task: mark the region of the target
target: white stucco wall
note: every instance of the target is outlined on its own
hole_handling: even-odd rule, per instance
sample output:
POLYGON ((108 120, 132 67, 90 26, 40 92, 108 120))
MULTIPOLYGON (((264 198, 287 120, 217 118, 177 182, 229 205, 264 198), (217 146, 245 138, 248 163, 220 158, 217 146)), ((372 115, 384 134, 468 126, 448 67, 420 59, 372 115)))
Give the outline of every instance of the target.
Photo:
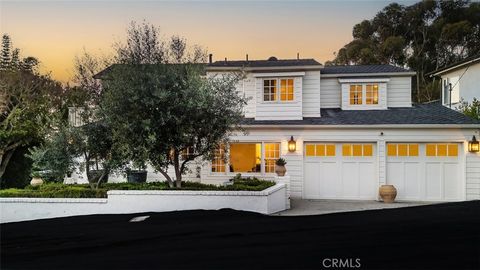
POLYGON ((276 185, 262 191, 187 191, 167 190, 163 191, 147 190, 136 191, 132 190, 108 191, 108 199, 85 199, 55 198, 0 198, 0 223, 81 215, 104 214, 119 214, 149 212, 160 212, 201 209, 206 210, 216 210, 224 208, 268 214, 285 210, 288 206, 287 199, 287 189, 285 183, 277 183, 276 185))

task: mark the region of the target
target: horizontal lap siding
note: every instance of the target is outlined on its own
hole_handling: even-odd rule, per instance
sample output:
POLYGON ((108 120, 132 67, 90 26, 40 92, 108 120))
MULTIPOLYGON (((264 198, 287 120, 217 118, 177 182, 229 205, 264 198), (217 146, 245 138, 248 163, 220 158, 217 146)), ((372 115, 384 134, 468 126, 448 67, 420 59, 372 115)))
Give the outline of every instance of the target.
POLYGON ((338 83, 338 78, 321 78, 320 89, 321 89, 320 94, 320 103, 322 108, 340 108, 341 104, 341 86, 339 82, 338 83))
MULTIPOLYGON (((284 102, 277 101, 273 102, 263 102, 263 78, 255 78, 256 98, 256 105, 255 120, 302 120, 302 77, 294 77, 294 101, 284 102)), ((280 88, 277 89, 280 91, 280 88)))
POLYGON ((411 99, 411 87, 412 77, 390 77, 390 80, 387 84, 387 107, 411 107, 412 100, 411 99))
POLYGON ((255 116, 256 106, 255 102, 256 102, 255 78, 253 78, 252 74, 248 74, 247 79, 246 77, 243 81, 243 85, 242 85, 244 92, 246 98, 248 98, 247 104, 244 109, 245 113, 245 117, 250 118, 254 118, 255 116))
POLYGON ((480 154, 468 154, 466 160, 466 199, 469 200, 480 199, 480 154))
POLYGON ((307 71, 303 79, 302 99, 303 115, 305 117, 320 117, 320 94, 321 90, 320 83, 320 71, 307 71))

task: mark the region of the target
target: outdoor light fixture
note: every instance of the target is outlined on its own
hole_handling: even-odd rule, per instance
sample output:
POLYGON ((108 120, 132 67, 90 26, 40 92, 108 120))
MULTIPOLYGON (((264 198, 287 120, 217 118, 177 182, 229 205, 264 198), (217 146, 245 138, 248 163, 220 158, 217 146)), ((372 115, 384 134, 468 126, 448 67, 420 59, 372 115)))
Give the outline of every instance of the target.
POLYGON ((479 152, 480 150, 480 145, 479 141, 477 141, 475 136, 473 136, 472 140, 468 142, 468 151, 473 153, 474 152, 479 152))
POLYGON ((295 152, 296 150, 296 142, 293 137, 292 135, 290 139, 288 142, 288 151, 291 152, 295 152))

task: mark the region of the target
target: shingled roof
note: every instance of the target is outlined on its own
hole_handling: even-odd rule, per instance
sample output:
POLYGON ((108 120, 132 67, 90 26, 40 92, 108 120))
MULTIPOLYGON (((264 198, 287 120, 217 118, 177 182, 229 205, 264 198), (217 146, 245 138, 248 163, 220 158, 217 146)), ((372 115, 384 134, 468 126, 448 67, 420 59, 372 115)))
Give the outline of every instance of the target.
POLYGON ((302 120, 256 120, 253 118, 246 118, 243 124, 247 126, 258 125, 310 125, 314 126, 329 125, 427 125, 429 124, 476 125, 480 128, 480 120, 475 120, 456 111, 443 106, 438 102, 416 105, 406 108, 390 108, 386 110, 341 110, 340 108, 328 109, 321 109, 321 117, 307 117, 302 120))
POLYGON ((413 72, 410 70, 404 69, 404 68, 391 65, 337 65, 333 66, 326 66, 321 69, 321 74, 346 74, 367 73, 396 73, 413 72))
POLYGON ((279 59, 272 57, 267 60, 252 60, 248 61, 244 60, 240 60, 216 61, 208 65, 208 67, 250 67, 254 68, 269 67, 285 67, 308 66, 321 66, 320 63, 313 59, 279 59))

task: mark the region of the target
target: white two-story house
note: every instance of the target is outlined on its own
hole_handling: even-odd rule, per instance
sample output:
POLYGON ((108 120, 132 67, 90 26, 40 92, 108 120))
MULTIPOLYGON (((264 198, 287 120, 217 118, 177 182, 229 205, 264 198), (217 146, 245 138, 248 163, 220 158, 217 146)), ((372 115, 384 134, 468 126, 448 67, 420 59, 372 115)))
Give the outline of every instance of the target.
POLYGON ((468 142, 479 132, 480 123, 436 103, 421 105, 412 105, 411 82, 414 72, 388 65, 354 66, 323 66, 313 59, 280 60, 272 57, 268 60, 246 61, 219 61, 208 64, 208 75, 242 70, 248 74, 238 87, 238 91, 250 99, 246 107, 244 125, 248 131, 247 135, 239 134, 232 138, 232 143, 228 146, 229 156, 227 162, 217 159, 202 168, 201 181, 219 183, 239 173, 268 179, 274 177, 274 161, 280 157, 286 158, 292 198, 312 199, 377 199, 379 185, 392 183, 398 190, 398 200, 436 201, 453 201, 480 198, 480 154, 468 152, 468 142), (293 138, 296 147, 294 151, 289 151, 288 143, 293 138))
MULTIPOLYGON (((289 187, 292 198, 323 199, 378 200, 378 188, 384 184, 393 184, 398 192, 397 200, 432 201, 452 201, 480 199, 480 153, 469 151, 469 143, 474 135, 479 138, 480 123, 444 106, 440 103, 412 105, 411 82, 415 72, 388 65, 348 66, 324 66, 313 59, 294 59, 282 60, 272 57, 267 60, 218 61, 207 64, 207 76, 214 76, 224 73, 242 71, 247 75, 238 85, 238 93, 249 98, 245 111, 244 126, 248 133, 240 132, 231 138, 231 143, 217 152, 217 158, 210 162, 193 164, 186 180, 220 184, 238 174, 266 179, 275 179, 275 161, 282 156, 287 162, 287 174, 290 179, 289 187), (228 151, 228 159, 221 158, 228 151)), ((160 174, 149 172, 149 181, 161 180, 160 174)))

